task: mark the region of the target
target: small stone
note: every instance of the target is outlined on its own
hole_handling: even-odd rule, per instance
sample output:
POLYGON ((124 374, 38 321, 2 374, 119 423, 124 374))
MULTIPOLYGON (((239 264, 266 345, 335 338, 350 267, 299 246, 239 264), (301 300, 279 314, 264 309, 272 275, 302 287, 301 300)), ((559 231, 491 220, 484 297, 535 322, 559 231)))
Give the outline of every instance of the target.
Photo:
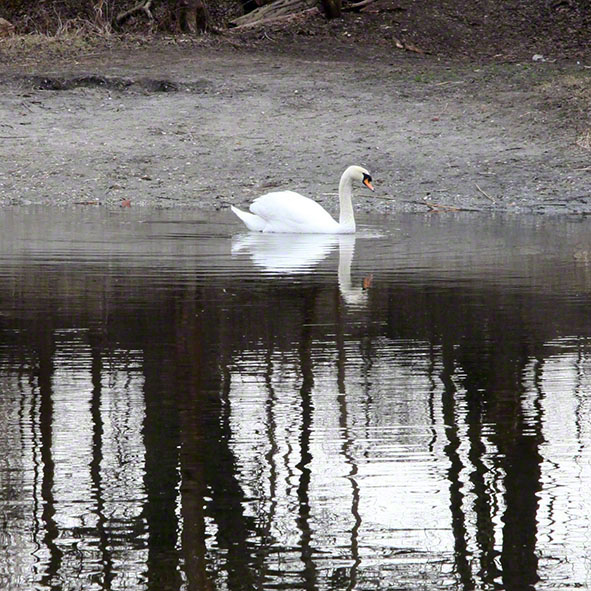
POLYGON ((10 22, 4 18, 0 17, 0 37, 7 37, 13 35, 15 32, 15 26, 10 22))

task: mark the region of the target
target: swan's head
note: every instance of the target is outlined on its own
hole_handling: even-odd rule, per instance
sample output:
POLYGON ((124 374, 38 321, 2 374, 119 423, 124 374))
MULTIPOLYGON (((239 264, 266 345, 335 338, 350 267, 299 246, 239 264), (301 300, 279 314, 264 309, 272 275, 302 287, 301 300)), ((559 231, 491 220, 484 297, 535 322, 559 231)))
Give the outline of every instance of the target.
POLYGON ((351 180, 359 181, 372 191, 374 191, 374 188, 372 184, 372 178, 368 171, 364 168, 359 166, 354 165, 347 168, 343 174, 343 178, 347 178, 351 180))

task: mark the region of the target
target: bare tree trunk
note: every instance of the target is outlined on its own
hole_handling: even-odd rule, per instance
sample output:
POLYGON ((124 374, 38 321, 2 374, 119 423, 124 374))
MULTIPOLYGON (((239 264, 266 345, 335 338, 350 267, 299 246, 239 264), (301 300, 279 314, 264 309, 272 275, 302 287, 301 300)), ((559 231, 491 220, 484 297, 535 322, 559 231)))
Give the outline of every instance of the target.
POLYGON ((321 4, 325 15, 327 19, 339 18, 341 16, 342 8, 341 0, 321 0, 321 4))
POLYGON ((204 0, 179 0, 178 18, 181 31, 185 33, 205 32, 209 26, 209 12, 204 0))

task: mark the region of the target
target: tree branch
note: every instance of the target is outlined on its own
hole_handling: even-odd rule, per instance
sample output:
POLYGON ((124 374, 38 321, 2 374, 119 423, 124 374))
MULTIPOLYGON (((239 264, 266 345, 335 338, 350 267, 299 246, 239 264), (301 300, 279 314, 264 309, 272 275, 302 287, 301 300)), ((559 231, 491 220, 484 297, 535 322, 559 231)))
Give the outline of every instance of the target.
POLYGON ((361 1, 349 4, 346 4, 343 8, 343 10, 348 11, 358 11, 374 3, 376 1, 374 0, 361 0, 361 1))
POLYGON ((144 12, 149 20, 153 20, 153 16, 150 10, 152 0, 141 0, 140 2, 130 9, 124 12, 119 14, 115 19, 115 25, 118 27, 125 23, 125 22, 135 14, 139 12, 144 12))

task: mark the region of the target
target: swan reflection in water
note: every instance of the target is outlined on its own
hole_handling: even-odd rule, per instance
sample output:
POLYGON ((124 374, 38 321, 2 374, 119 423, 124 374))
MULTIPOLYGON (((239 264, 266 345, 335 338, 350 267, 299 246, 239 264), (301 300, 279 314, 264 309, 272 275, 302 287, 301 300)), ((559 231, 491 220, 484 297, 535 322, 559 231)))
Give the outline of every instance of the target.
POLYGON ((232 242, 232 255, 248 253, 255 265, 263 269, 267 275, 299 275, 311 272, 313 268, 337 248, 339 253, 338 272, 338 283, 341 296, 347 305, 356 306, 364 306, 367 302, 370 277, 365 278, 359 285, 354 286, 351 275, 351 268, 355 250, 356 237, 352 234, 333 235, 325 234, 280 234, 250 233, 235 237, 232 242))

